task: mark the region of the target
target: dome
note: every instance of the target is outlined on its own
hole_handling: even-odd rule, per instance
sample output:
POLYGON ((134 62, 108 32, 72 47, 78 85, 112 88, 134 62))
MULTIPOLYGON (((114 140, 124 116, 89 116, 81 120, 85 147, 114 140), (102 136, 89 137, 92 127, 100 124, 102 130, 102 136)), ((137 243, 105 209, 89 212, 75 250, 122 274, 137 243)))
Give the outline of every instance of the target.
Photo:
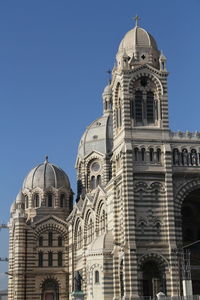
POLYGON ((88 254, 96 254, 103 251, 103 252, 108 251, 106 252, 111 252, 113 249, 114 244, 113 243, 113 238, 112 231, 107 231, 109 232, 104 233, 96 238, 89 246, 88 249, 88 254))
POLYGON ((133 66, 136 65, 136 66, 145 64, 149 64, 158 69, 160 67, 159 63, 160 51, 158 50, 156 42, 152 35, 144 29, 138 26, 135 26, 135 27, 126 33, 119 46, 118 52, 116 58, 119 66, 122 67, 123 65, 122 61, 124 61, 124 58, 128 59, 129 65, 133 66))
POLYGON ((24 197, 21 191, 20 191, 17 196, 16 199, 16 204, 24 203, 24 197))
POLYGON ((122 53, 123 54, 125 50, 127 55, 131 55, 135 50, 136 47, 147 48, 151 48, 158 51, 157 46, 155 39, 150 35, 152 34, 149 33, 144 29, 140 27, 137 26, 135 27, 126 33, 126 34, 122 40, 119 47, 118 54, 122 53))
POLYGON ((112 151, 113 139, 113 130, 112 119, 112 115, 103 115, 103 116, 96 120, 90 125, 87 128, 81 139, 78 150, 78 157, 79 157, 83 158, 89 154, 94 151, 104 154, 110 153, 112 151))
POLYGON ((69 189, 70 189, 70 183, 68 177, 64 171, 58 167, 48 162, 47 157, 45 162, 32 169, 26 177, 23 183, 23 189, 28 188, 28 189, 32 189, 38 187, 44 190, 50 187, 59 188, 63 187, 69 189))
POLYGON ((112 89, 110 85, 110 84, 106 86, 103 92, 103 95, 112 95, 112 89))

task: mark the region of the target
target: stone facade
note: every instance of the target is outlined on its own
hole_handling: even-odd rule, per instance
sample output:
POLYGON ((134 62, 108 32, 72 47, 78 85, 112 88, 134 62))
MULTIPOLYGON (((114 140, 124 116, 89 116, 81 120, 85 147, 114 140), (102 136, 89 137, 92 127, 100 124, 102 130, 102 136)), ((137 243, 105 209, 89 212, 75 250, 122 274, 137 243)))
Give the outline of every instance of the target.
POLYGON ((22 190, 11 208, 10 233, 9 279, 9 299, 23 300, 42 299, 50 300, 74 299, 76 292, 81 292, 84 299, 118 300, 123 299, 129 300, 144 296, 154 297, 162 289, 167 296, 176 297, 183 293, 182 280, 192 277, 193 294, 200 294, 200 259, 198 242, 200 235, 199 193, 200 189, 200 133, 173 132, 169 129, 166 57, 158 50, 155 40, 148 32, 137 25, 128 32, 120 44, 112 74, 112 80, 103 93, 103 115, 89 126, 82 137, 79 145, 76 165, 78 186, 76 202, 72 208, 72 193, 67 175, 61 170, 47 161, 31 171, 25 180, 22 190), (189 262, 183 254, 186 249, 191 249, 191 271, 184 275, 179 268, 189 262))

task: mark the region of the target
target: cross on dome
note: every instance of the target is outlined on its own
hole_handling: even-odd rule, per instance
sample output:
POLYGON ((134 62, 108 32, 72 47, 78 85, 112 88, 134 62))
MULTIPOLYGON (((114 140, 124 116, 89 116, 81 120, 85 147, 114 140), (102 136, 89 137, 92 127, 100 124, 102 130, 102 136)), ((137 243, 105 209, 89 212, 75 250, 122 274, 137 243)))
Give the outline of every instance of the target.
POLYGON ((133 18, 135 21, 135 26, 138 27, 138 23, 140 19, 141 18, 137 15, 133 18))

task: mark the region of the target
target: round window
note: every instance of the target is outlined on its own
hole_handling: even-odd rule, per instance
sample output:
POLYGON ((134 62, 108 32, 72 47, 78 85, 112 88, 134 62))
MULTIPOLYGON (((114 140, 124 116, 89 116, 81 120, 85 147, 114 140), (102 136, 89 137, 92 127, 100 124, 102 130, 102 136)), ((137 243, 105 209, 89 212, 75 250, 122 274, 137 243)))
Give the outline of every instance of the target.
POLYGON ((95 172, 98 172, 100 169, 100 164, 98 162, 94 162, 91 167, 91 170, 95 172))

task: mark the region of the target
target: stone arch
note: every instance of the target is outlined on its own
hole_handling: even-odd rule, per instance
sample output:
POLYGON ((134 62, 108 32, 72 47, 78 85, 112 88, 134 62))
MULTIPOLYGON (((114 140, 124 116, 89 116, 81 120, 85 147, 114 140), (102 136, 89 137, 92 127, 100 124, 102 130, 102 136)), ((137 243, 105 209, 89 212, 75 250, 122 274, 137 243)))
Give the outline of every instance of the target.
POLYGON ((129 93, 132 94, 133 94, 133 87, 135 82, 139 79, 144 76, 148 77, 155 85, 158 93, 159 98, 164 93, 162 84, 160 80, 153 74, 148 71, 144 70, 142 73, 141 71, 136 73, 131 79, 129 83, 129 93))
POLYGON ((153 261, 157 263, 161 268, 162 269, 167 269, 169 267, 169 263, 166 258, 161 255, 162 254, 154 253, 147 253, 149 254, 145 254, 141 256, 138 260, 138 269, 141 271, 143 264, 148 261, 153 261))
POLYGON ((180 188, 176 195, 175 200, 175 214, 178 215, 181 213, 181 207, 183 202, 188 195, 193 191, 200 188, 200 179, 193 179, 180 188))
POLYGON ((59 224, 45 223, 47 224, 43 224, 38 227, 34 233, 35 240, 37 240, 42 233, 46 231, 55 231, 61 234, 62 237, 66 240, 68 238, 68 234, 67 229, 62 226, 59 225, 59 224))
POLYGON ((48 276, 41 282, 40 286, 41 292, 41 299, 43 300, 50 299, 55 300, 59 300, 59 296, 61 287, 61 284, 59 280, 53 276, 48 276))

